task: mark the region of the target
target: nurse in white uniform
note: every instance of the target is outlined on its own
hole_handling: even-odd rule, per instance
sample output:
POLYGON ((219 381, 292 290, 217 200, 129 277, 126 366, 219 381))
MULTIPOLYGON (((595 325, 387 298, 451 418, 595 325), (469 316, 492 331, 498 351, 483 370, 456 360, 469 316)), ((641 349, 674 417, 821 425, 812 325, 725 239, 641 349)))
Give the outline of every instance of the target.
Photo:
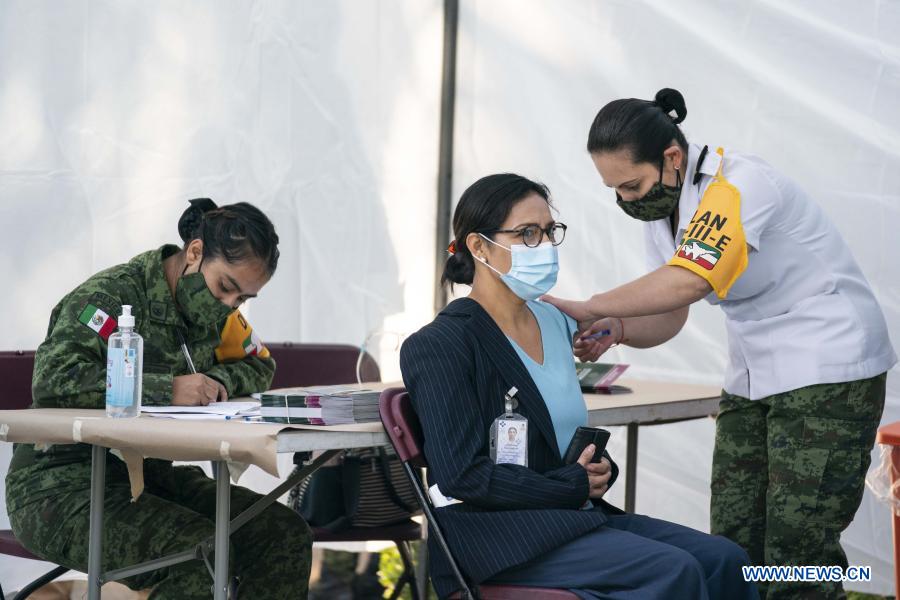
MULTIPOLYGON (((842 236, 820 207, 794 182, 757 157, 727 149, 688 143, 678 125, 686 115, 685 101, 678 91, 664 88, 653 101, 626 99, 610 102, 597 115, 589 131, 588 149, 604 184, 615 189, 618 204, 628 216, 644 221, 649 274, 582 302, 545 297, 583 324, 595 321, 575 347, 582 360, 595 360, 615 342, 642 348, 661 344, 675 336, 685 323, 690 305, 703 299, 724 309, 728 334, 729 360, 718 418, 712 477, 711 530, 740 543, 758 565, 847 565, 839 539, 858 508, 884 402, 886 373, 896 362, 881 309, 842 236), (606 328, 612 334, 592 341, 584 339, 606 328)), ((841 583, 773 582, 760 587, 767 598, 842 597, 841 583)))

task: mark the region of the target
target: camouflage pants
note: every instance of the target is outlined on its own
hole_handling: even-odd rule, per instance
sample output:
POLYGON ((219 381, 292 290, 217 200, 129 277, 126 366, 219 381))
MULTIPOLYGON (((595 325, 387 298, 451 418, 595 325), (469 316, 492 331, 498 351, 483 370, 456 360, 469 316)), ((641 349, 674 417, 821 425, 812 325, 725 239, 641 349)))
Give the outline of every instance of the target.
MULTIPOLYGON (((162 461, 145 461, 145 491, 136 502, 132 502, 125 468, 111 468, 107 475, 103 535, 102 570, 115 569, 189 549, 196 543, 214 535, 215 499, 215 482, 196 467, 174 467, 162 461)), ((305 522, 294 512, 282 504, 274 503, 231 536, 231 574, 239 578, 238 598, 285 600, 306 598, 311 560, 311 534, 305 522)), ((82 571, 87 570, 89 519, 89 489, 67 491, 61 488, 58 495, 23 505, 9 515, 14 533, 28 549, 52 562, 82 571)), ((154 600, 212 598, 212 577, 202 560, 193 560, 126 579, 122 582, 134 589, 153 588, 150 598, 154 600)), ((245 488, 231 486, 231 513, 233 518, 261 497, 245 488)), ((80 463, 57 468, 72 469, 84 468, 80 463)))
MULTIPOLYGON (((861 502, 871 451, 884 405, 886 373, 873 378, 845 383, 815 385, 753 401, 723 392, 718 416, 711 486, 711 533, 728 537, 744 547, 754 565, 848 565, 840 542, 840 534, 850 523, 861 502)), ((772 582, 759 585, 761 596, 769 600, 807 598, 824 599, 845 598, 841 583, 772 582)))

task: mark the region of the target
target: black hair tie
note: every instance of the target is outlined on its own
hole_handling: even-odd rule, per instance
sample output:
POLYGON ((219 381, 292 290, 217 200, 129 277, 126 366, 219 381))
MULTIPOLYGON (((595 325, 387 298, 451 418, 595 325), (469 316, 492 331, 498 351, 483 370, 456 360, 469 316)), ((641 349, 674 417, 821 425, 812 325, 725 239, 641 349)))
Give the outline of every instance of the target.
POLYGON ((218 207, 215 202, 208 198, 196 198, 189 200, 189 202, 192 208, 198 208, 204 213, 217 209, 218 207))
POLYGON ((179 235, 183 241, 187 242, 197 236, 202 229, 202 226, 205 219, 204 215, 209 212, 218 208, 216 204, 209 198, 196 198, 189 200, 190 206, 184 212, 178 222, 178 231, 179 235))

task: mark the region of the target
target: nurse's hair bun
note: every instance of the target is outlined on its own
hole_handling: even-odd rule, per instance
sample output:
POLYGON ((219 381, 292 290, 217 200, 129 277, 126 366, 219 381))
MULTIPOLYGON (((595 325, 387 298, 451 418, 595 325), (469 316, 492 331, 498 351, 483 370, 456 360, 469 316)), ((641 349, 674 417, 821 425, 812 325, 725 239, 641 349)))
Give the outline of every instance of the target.
POLYGON ((678 90, 666 88, 656 93, 654 100, 627 98, 610 101, 598 112, 589 130, 587 148, 590 154, 624 151, 628 153, 635 164, 649 163, 658 166, 666 149, 674 142, 687 154, 688 143, 678 124, 684 120, 687 114, 684 98, 678 90))
POLYGON ((657 92, 654 99, 654 103, 668 115, 676 125, 681 123, 686 118, 687 114, 685 102, 683 95, 677 90, 670 88, 663 88, 657 92), (674 116, 670 113, 674 112, 674 116))
POLYGON ((185 210, 178 222, 178 232, 182 240, 186 243, 196 238, 202 222, 205 213, 217 209, 217 205, 210 198, 196 198, 189 201, 190 207, 185 210))

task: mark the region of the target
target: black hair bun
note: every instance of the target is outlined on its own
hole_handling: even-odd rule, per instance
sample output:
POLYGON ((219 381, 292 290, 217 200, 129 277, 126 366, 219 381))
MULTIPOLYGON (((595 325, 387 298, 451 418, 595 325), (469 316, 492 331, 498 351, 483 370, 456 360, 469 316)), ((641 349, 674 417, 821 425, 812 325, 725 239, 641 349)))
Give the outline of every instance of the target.
POLYGON ((670 88, 665 88, 660 90, 656 93, 654 101, 664 112, 672 118, 674 124, 679 124, 684 121, 687 115, 685 101, 683 95, 677 90, 670 88), (675 116, 670 116, 674 110, 675 116))
POLYGON ((208 198, 197 198, 189 200, 190 207, 185 210, 178 222, 178 232, 183 242, 187 242, 195 238, 203 219, 205 213, 218 208, 214 201, 208 198))
POLYGON ((474 261, 470 254, 458 251, 454 254, 449 256, 445 264, 442 279, 442 284, 448 283, 470 285, 473 283, 475 271, 474 261))

